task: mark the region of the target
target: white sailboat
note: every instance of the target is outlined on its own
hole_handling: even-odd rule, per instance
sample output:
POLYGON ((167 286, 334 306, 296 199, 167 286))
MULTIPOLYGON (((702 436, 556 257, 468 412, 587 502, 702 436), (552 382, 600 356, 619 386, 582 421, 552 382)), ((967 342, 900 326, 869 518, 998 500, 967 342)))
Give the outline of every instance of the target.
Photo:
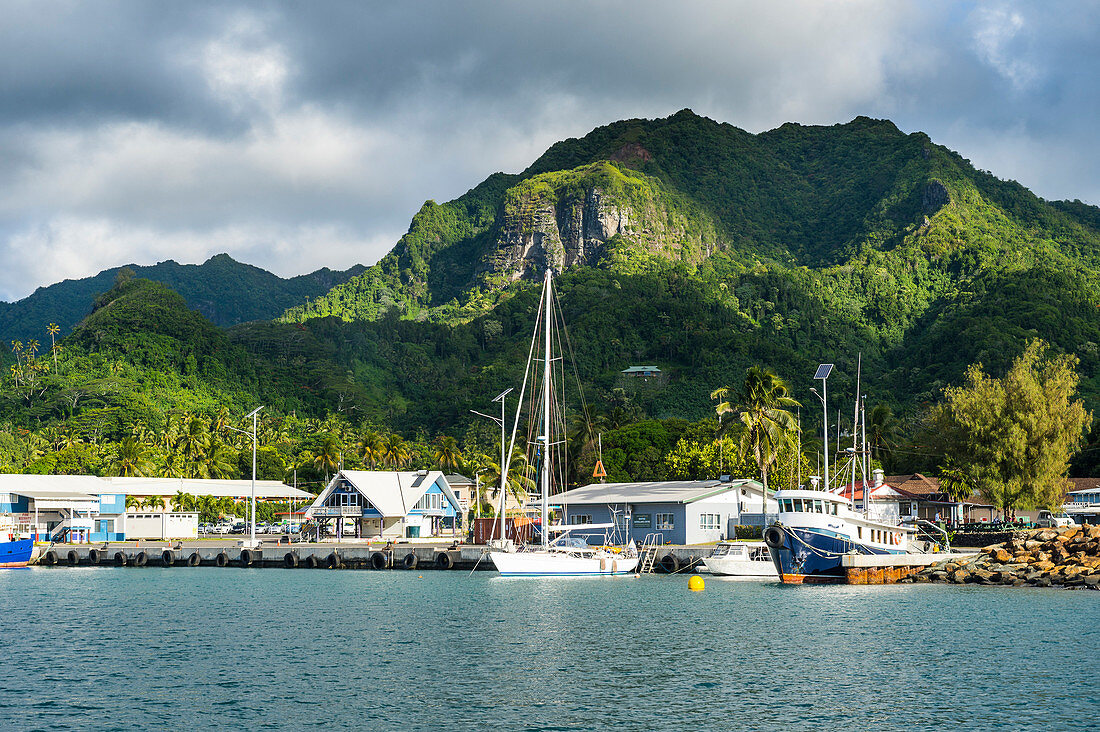
MULTIPOLYGON (((591 546, 583 539, 572 534, 603 529, 614 531, 614 524, 599 525, 585 524, 549 526, 550 484, 557 444, 553 439, 552 424, 552 364, 555 359, 552 352, 553 306, 552 273, 548 267, 544 279, 543 299, 531 349, 532 356, 542 327, 543 353, 542 393, 540 402, 541 432, 537 439, 541 452, 539 471, 541 526, 541 542, 539 546, 513 548, 508 541, 488 554, 500 575, 507 577, 549 577, 626 575, 635 573, 639 559, 635 546, 609 546, 607 540, 599 546, 591 546)), ((502 465, 501 474, 507 476, 507 465, 502 465)), ((521 405, 526 384, 526 377, 520 399, 521 405)), ((528 374, 532 362, 529 357, 528 374)))

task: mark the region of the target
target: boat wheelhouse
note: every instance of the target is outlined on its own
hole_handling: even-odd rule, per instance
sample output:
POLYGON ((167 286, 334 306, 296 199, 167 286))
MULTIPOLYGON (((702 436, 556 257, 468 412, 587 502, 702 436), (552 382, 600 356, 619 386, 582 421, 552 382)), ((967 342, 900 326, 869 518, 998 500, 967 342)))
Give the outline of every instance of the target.
POLYGON ((827 490, 779 490, 775 495, 779 510, 778 519, 766 529, 764 538, 781 581, 787 583, 838 582, 845 578, 840 558, 847 554, 907 554, 914 529, 890 521, 871 518, 853 509, 851 500, 827 490))

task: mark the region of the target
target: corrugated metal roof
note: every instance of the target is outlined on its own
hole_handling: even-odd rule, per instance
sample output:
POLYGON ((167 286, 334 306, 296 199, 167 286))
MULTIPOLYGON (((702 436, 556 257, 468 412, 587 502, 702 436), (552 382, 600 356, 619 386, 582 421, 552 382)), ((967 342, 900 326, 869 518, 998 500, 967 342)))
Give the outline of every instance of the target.
POLYGON ((659 374, 660 370, 657 366, 631 366, 621 371, 621 373, 655 372, 659 374))
POLYGON ((761 484, 755 481, 738 479, 726 482, 715 480, 693 481, 676 481, 593 484, 552 496, 550 501, 555 504, 573 505, 586 504, 649 503, 689 503, 736 489, 746 488, 758 494, 762 489, 761 484))
POLYGON ((0 474, 0 493, 8 493, 38 499, 81 500, 98 500, 98 495, 104 492, 102 479, 95 476, 75 475, 48 475, 0 474))
MULTIPOLYGON (((107 477, 101 479, 106 485, 97 492, 104 493, 116 492, 137 496, 171 496, 180 491, 196 496, 243 498, 251 497, 251 480, 188 479, 168 478, 125 477, 107 477)), ((260 499, 284 499, 305 500, 313 498, 313 494, 286 485, 280 481, 256 480, 256 497, 260 499)))

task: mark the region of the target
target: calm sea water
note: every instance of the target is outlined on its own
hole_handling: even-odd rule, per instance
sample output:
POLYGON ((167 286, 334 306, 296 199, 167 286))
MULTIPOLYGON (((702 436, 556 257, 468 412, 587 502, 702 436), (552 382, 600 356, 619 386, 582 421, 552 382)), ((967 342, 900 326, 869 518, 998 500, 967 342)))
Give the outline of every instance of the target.
POLYGON ((0 571, 0 614, 4 627, 0 725, 3 729, 330 729, 687 730, 1097 729, 1100 724, 1100 592, 948 586, 796 587, 708 579, 704 593, 689 593, 686 577, 553 580, 500 579, 488 573, 331 571, 218 569, 39 568, 0 571))

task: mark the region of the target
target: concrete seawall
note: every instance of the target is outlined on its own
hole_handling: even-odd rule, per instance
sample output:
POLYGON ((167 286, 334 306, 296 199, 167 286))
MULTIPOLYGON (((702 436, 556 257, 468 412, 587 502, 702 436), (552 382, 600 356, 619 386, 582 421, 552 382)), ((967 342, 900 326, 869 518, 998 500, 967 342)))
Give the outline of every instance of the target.
MULTIPOLYGON (((163 542, 135 544, 127 542, 102 545, 56 545, 36 548, 38 556, 32 563, 48 567, 97 566, 152 567, 234 567, 302 569, 345 569, 494 570, 484 545, 455 545, 451 543, 383 546, 336 544, 284 544, 266 543, 255 549, 248 549, 235 542, 187 542, 183 547, 163 542)), ((664 546, 658 551, 655 572, 691 573, 698 568, 702 559, 713 549, 709 546, 664 546)))

